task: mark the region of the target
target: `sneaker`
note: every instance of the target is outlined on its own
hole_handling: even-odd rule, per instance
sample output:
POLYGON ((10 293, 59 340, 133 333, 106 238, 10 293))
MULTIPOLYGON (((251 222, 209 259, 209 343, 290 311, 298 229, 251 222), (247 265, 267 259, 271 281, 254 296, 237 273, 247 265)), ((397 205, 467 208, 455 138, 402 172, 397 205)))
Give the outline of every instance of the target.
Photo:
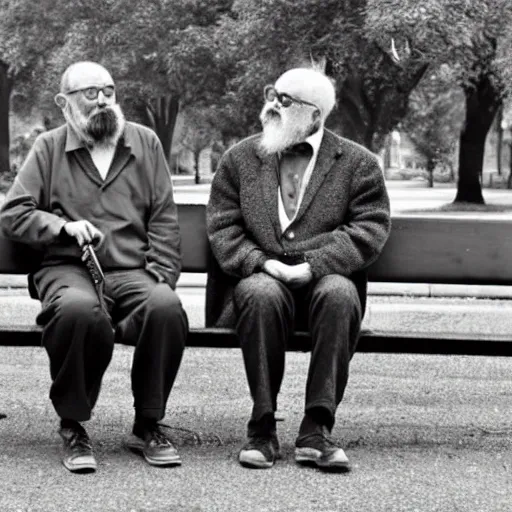
POLYGON ((324 427, 321 431, 299 437, 296 442, 295 455, 295 461, 300 464, 305 465, 312 465, 324 470, 329 470, 350 471, 349 461, 343 449, 328 437, 328 430, 324 427))
POLYGON ((87 473, 96 471, 97 465, 92 449, 90 438, 85 430, 78 422, 75 426, 71 427, 59 428, 59 434, 64 442, 64 451, 63 464, 69 471, 77 473, 87 473))
POLYGON ((271 434, 263 436, 261 435, 256 435, 249 437, 249 441, 247 443, 241 450, 239 454, 239 461, 242 466, 255 469, 264 469, 272 467, 275 463, 276 459, 280 457, 279 450, 279 443, 275 432, 271 434))
POLYGON ((166 425, 155 422, 148 422, 144 427, 140 428, 134 425, 133 431, 126 443, 127 447, 134 452, 142 455, 149 464, 155 466, 174 466, 181 465, 182 461, 178 452, 170 438, 162 431, 162 427, 169 427, 166 425))

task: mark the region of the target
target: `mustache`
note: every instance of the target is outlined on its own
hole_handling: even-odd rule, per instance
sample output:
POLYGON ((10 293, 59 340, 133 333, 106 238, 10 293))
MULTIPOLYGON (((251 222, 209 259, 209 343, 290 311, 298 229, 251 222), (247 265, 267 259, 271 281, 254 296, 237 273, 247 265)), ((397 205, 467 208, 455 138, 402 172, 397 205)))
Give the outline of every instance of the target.
POLYGON ((273 119, 281 119, 281 113, 276 109, 272 107, 268 108, 262 112, 261 118, 263 122, 273 119))

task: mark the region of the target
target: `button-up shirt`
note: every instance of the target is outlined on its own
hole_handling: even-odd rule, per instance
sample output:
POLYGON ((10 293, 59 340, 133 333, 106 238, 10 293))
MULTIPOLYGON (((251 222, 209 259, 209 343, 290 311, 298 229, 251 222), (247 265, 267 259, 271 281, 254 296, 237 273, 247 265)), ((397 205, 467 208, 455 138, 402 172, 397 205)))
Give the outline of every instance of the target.
POLYGON ((280 188, 279 186, 277 191, 278 197, 278 213, 282 232, 284 233, 294 220, 299 209, 306 189, 317 161, 318 152, 323 138, 324 129, 322 126, 320 129, 306 139, 305 142, 311 145, 313 153, 308 165, 304 173, 299 191, 299 195, 295 212, 295 214, 291 219, 287 216, 283 202, 280 188))

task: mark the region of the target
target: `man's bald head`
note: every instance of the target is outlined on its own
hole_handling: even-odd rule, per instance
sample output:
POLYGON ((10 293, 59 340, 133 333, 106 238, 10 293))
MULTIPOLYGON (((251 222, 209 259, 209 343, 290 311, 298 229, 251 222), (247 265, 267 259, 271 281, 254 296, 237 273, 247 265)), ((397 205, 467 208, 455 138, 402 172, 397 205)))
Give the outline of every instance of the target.
POLYGON ((96 145, 111 146, 116 144, 124 129, 124 116, 116 98, 114 82, 110 74, 104 67, 97 63, 88 61, 83 61, 72 64, 68 67, 61 78, 60 91, 55 97, 55 102, 61 109, 67 123, 73 130, 80 140, 90 148, 96 145))
POLYGON ((295 68, 287 71, 279 77, 275 84, 275 89, 280 93, 286 93, 293 97, 312 103, 319 108, 322 120, 323 122, 333 109, 336 100, 335 95, 335 88, 333 82, 322 72, 309 68, 295 68))
POLYGON ((67 68, 62 76, 60 86, 60 92, 65 94, 67 92, 91 86, 106 85, 114 85, 114 82, 109 72, 104 67, 97 63, 90 61, 82 61, 72 64, 67 68))

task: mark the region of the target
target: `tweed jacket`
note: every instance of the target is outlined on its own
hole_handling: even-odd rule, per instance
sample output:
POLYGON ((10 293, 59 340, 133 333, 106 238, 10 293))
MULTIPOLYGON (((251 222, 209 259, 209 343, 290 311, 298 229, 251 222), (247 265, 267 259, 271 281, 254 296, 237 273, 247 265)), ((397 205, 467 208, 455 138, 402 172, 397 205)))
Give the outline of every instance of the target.
POLYGON ((329 274, 343 275, 355 281, 364 310, 366 301, 367 267, 377 259, 387 239, 390 229, 389 200, 381 169, 375 156, 360 145, 325 130, 315 167, 296 216, 288 228, 282 233, 278 215, 278 158, 264 154, 259 147, 261 134, 246 138, 228 150, 223 156, 214 177, 206 212, 207 232, 213 256, 208 273, 206 305, 206 325, 233 326, 236 320, 232 300, 232 291, 238 280, 260 270, 267 258, 309 262, 314 280, 329 274))

